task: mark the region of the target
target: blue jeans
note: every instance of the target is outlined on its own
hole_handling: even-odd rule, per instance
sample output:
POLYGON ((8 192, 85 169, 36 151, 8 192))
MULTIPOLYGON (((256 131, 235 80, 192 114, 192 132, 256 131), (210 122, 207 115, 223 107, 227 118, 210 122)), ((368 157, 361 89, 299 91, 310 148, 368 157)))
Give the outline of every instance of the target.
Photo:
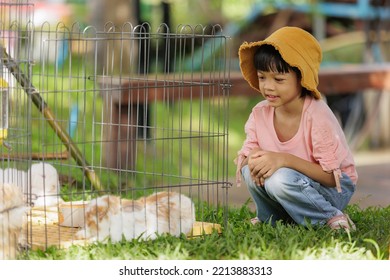
POLYGON ((339 194, 335 188, 326 187, 299 172, 289 168, 280 168, 271 176, 265 180, 264 187, 257 186, 251 178, 249 167, 246 165, 240 170, 256 206, 257 216, 262 222, 269 222, 274 225, 277 220, 292 221, 298 224, 305 225, 308 223, 323 225, 332 217, 343 214, 342 211, 348 204, 355 190, 355 186, 349 177, 343 173, 340 182, 343 191, 339 194))

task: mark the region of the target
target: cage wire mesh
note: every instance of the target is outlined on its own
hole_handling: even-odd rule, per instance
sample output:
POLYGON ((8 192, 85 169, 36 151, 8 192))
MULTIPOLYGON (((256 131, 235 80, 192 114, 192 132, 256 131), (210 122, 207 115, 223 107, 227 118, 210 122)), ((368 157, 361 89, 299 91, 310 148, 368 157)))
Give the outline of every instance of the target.
MULTIPOLYGON (((31 43, 30 26, 26 23, 31 21, 31 16, 32 6, 28 4, 22 4, 22 1, 15 1, 12 6, 2 2, 0 4, 0 44, 1 50, 0 54, 1 64, 0 88, 1 92, 0 103, 0 131, 1 171, 7 168, 17 169, 18 168, 23 169, 28 162, 30 149, 29 145, 30 121, 29 117, 20 118, 21 115, 28 116, 30 111, 28 97, 23 88, 14 77, 20 75, 20 73, 30 74, 31 57, 30 50, 31 43), (14 57, 14 59, 9 58, 14 57)), ((4 175, 14 176, 11 169, 4 175)))
MULTIPOLYGON (((122 211, 133 216, 126 221, 134 225, 121 224, 121 234, 133 236, 150 228, 159 232, 181 232, 187 219, 195 219, 191 230, 184 233, 190 236, 204 233, 227 221, 228 191, 230 184, 228 180, 228 100, 230 87, 229 72, 229 37, 224 35, 220 26, 180 25, 173 32, 163 23, 153 33, 148 23, 134 26, 128 22, 119 28, 108 22, 102 31, 91 27, 83 28, 77 23, 70 26, 60 23, 55 26, 45 23, 37 28, 27 16, 18 24, 2 25, 3 46, 10 40, 19 41, 16 47, 9 45, 2 60, 2 76, 10 89, 8 137, 1 148, 2 168, 13 167, 23 172, 26 183, 24 190, 26 203, 31 205, 20 242, 32 248, 65 247, 71 244, 85 244, 84 238, 94 230, 86 229, 88 206, 108 194, 121 198, 122 211), (190 198, 195 208, 186 203, 186 197, 190 198), (165 230, 159 222, 165 219, 165 230), (142 215, 133 213, 142 208, 142 215), (188 218, 183 211, 190 211, 188 218), (166 205, 166 212, 160 210, 166 205)), ((99 218, 102 213, 95 213, 92 218, 97 225, 94 233, 100 241, 111 233, 99 218)), ((115 218, 105 213, 110 221, 115 218)), ((2 21, 5 19, 2 5, 2 21)))
POLYGON ((31 42, 29 23, 32 19, 32 5, 25 1, 14 1, 10 3, 1 1, 0 6, 0 128, 0 259, 11 259, 16 258, 18 250, 19 240, 24 238, 20 235, 27 210, 24 195, 28 195, 28 180, 27 171, 30 165, 31 158, 30 139, 30 124, 29 113, 31 108, 28 96, 21 85, 15 79, 21 72, 30 73, 31 56, 30 51, 31 42), (10 56, 16 58, 11 61, 10 56))

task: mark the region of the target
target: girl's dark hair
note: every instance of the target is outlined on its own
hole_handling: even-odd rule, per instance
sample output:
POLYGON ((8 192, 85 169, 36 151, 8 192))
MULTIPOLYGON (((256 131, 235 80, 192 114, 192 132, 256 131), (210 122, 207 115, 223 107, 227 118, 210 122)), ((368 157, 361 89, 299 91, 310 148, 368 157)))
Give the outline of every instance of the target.
MULTIPOLYGON (((259 47, 256 51, 254 57, 254 64, 255 68, 259 71, 268 72, 272 72, 287 73, 291 71, 295 72, 300 82, 302 77, 300 71, 297 67, 293 67, 288 64, 281 56, 279 52, 271 45, 264 44, 259 47)), ((302 93, 301 98, 312 93, 302 86, 302 93)))

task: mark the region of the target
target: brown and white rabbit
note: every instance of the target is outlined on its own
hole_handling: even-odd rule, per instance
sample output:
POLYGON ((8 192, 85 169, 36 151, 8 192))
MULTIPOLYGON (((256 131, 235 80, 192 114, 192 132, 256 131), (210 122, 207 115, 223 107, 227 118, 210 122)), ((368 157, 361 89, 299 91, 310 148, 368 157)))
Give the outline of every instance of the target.
POLYGON ((84 238, 93 241, 107 241, 108 237, 113 242, 121 241, 123 236, 127 240, 131 240, 135 238, 146 239, 155 239, 159 234, 168 233, 178 237, 181 233, 188 234, 191 230, 195 221, 195 209, 192 200, 187 196, 174 192, 159 192, 137 200, 132 200, 122 199, 118 196, 108 195, 102 196, 92 200, 87 206, 85 212, 85 227, 77 233, 77 238, 84 238))
POLYGON ((16 259, 17 254, 19 239, 25 219, 28 208, 24 205, 23 194, 20 187, 13 184, 0 182, 0 259, 16 259))

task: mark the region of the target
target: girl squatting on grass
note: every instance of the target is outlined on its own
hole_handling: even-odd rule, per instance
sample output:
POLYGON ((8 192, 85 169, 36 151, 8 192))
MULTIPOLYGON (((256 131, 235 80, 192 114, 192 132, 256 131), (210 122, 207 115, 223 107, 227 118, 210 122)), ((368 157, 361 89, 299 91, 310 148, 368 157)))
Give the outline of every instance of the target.
POLYGON ((322 99, 317 87, 319 69, 322 58, 322 52, 318 41, 309 33, 297 27, 285 27, 278 30, 262 41, 242 44, 239 50, 240 68, 245 80, 264 97, 253 109, 245 125, 246 138, 235 162, 237 166, 237 183, 240 184, 242 176, 256 205, 257 214, 252 223, 260 221, 274 224, 278 220, 300 224, 327 225, 333 229, 354 230, 355 226, 348 216, 342 212, 349 202, 355 190, 357 179, 357 174, 352 154, 346 141, 343 131, 333 113, 322 99))

